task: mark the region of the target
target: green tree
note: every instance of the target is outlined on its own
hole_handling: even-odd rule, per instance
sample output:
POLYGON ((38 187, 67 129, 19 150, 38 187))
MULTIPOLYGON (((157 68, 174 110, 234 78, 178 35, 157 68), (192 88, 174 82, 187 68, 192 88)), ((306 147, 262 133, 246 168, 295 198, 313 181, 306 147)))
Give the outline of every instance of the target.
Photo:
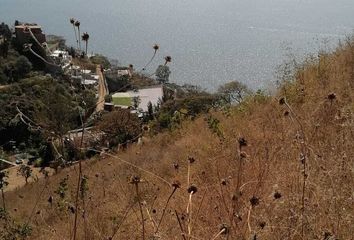
POLYGON ((91 62, 95 64, 99 64, 103 66, 103 67, 107 69, 111 67, 111 65, 109 61, 106 57, 102 55, 97 54, 91 57, 90 58, 91 62))
POLYGON ((32 169, 28 166, 23 164, 23 166, 22 164, 18 170, 18 174, 25 178, 26 185, 28 182, 28 178, 32 176, 32 169))
POLYGON ((53 132, 56 136, 60 137, 67 133, 70 129, 76 125, 76 118, 79 112, 75 111, 76 107, 75 103, 72 98, 67 91, 62 85, 58 85, 42 93, 43 94, 42 99, 42 106, 36 110, 34 117, 38 123, 42 126, 49 132, 53 132))
POLYGON ((68 201, 67 200, 68 195, 67 193, 69 188, 68 187, 68 176, 64 178, 59 182, 59 185, 57 189, 53 192, 58 195, 59 199, 57 203, 58 204, 58 208, 60 211, 64 210, 65 207, 68 201))
POLYGON ((171 72, 168 66, 164 65, 159 65, 156 71, 155 76, 156 74, 156 79, 158 82, 163 84, 168 82, 169 81, 169 77, 171 73, 171 72))
POLYGON ((12 33, 8 25, 3 22, 0 25, 0 37, 1 35, 4 36, 5 39, 11 39, 12 35, 12 33))
POLYGON ((139 136, 141 132, 141 122, 139 118, 135 114, 131 114, 129 110, 123 109, 118 109, 118 110, 108 113, 103 116, 101 121, 98 126, 98 129, 102 131, 107 134, 107 140, 109 140, 111 146, 114 146, 123 143, 127 142, 128 140, 132 140, 139 136))
POLYGON ((139 96, 135 96, 137 97, 133 97, 133 105, 134 109, 136 109, 137 110, 139 106, 139 105, 141 102, 141 100, 139 96))
POLYGON ((154 116, 154 112, 152 103, 150 102, 152 101, 149 101, 147 106, 148 108, 147 119, 145 120, 153 120, 154 116))
POLYGON ((118 77, 116 73, 110 72, 105 75, 109 91, 109 92, 124 91, 128 90, 131 86, 131 83, 130 85, 128 76, 122 76, 118 77))
POLYGON ((47 141, 40 146, 39 151, 40 156, 42 157, 43 161, 41 165, 42 167, 49 166, 49 163, 53 161, 55 159, 55 155, 51 142, 47 141))
POLYGON ((3 56, 1 57, 7 58, 9 50, 9 41, 5 38, 1 44, 0 45, 0 56, 3 56))
POLYGON ((4 189, 8 184, 7 180, 8 176, 8 172, 4 171, 0 172, 0 187, 2 196, 3 208, 5 211, 6 209, 5 200, 4 189))
POLYGON ((32 65, 28 58, 24 56, 19 56, 21 57, 18 57, 15 63, 15 68, 18 75, 18 76, 22 78, 23 77, 27 75, 32 69, 32 65))
POLYGON ((82 41, 86 42, 85 43, 85 55, 87 56, 88 45, 89 35, 86 31, 85 33, 83 33, 82 37, 82 41))
POLYGON ((238 103, 242 102, 245 96, 251 94, 251 90, 244 84, 238 81, 232 81, 230 82, 225 84, 219 87, 218 92, 223 100, 227 103, 230 104, 235 102, 238 103))

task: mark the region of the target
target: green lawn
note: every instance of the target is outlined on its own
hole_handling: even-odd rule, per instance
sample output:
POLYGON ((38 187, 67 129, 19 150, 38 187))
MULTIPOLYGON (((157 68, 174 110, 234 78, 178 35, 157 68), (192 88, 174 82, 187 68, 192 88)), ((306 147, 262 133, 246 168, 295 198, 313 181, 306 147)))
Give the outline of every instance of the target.
POLYGON ((130 97, 119 97, 117 98, 113 98, 113 103, 116 105, 131 106, 132 104, 132 98, 130 97))

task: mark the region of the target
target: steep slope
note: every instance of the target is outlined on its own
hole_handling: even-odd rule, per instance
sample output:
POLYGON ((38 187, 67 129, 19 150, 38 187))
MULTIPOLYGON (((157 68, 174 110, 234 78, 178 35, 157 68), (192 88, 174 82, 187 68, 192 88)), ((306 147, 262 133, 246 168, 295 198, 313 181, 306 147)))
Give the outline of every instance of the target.
MULTIPOLYGON (((300 65, 295 65, 294 75, 284 74, 284 81, 276 97, 270 97, 258 93, 231 110, 217 111, 182 124, 179 129, 150 138, 146 138, 142 145, 133 146, 125 152, 109 156, 103 154, 101 158, 83 164, 83 171, 86 179, 81 189, 76 239, 159 239, 207 239, 333 239, 352 239, 354 218, 353 200, 354 184, 354 124, 353 120, 354 74, 354 42, 349 40, 333 53, 322 53, 300 65)), ((77 166, 63 170, 54 176, 5 195, 10 214, 20 221, 29 223, 33 228, 31 239, 73 239, 76 185, 78 170, 77 166)))

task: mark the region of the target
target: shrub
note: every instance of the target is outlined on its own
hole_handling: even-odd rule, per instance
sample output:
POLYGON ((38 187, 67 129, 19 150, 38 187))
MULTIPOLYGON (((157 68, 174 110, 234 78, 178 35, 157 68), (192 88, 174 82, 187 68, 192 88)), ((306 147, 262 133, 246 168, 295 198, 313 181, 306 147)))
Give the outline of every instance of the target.
POLYGON ((134 114, 130 113, 130 110, 123 109, 119 109, 112 112, 103 115, 102 119, 98 125, 97 129, 106 133, 107 140, 109 141, 111 146, 115 146, 121 143, 124 143, 130 140, 134 140, 140 135, 141 131, 141 122, 139 118, 134 114))

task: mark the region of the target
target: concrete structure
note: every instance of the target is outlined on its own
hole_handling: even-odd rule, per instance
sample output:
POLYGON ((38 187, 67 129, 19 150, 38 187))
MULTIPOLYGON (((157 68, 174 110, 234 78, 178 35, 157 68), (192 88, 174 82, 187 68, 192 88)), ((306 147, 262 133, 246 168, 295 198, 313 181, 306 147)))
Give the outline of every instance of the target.
POLYGON ((114 104, 112 103, 104 103, 104 109, 105 111, 109 111, 110 112, 114 110, 114 104))
POLYGON ((132 75, 130 70, 128 69, 125 69, 121 70, 117 70, 117 73, 118 77, 124 76, 128 76, 131 77, 132 75))
POLYGON ((23 44, 33 42, 32 40, 31 31, 37 40, 41 44, 46 42, 46 38, 44 33, 43 33, 40 25, 34 24, 24 23, 26 24, 23 24, 15 26, 15 33, 16 39, 18 44, 23 45, 23 44))
POLYGON ((85 79, 86 80, 81 80, 81 84, 86 85, 96 85, 99 83, 95 80, 85 79))
POLYGON ((56 64, 60 65, 64 69, 68 68, 70 66, 70 62, 72 59, 68 52, 67 51, 59 50, 55 50, 50 56, 56 64))
POLYGON ((66 60, 71 60, 69 53, 67 51, 59 50, 55 50, 50 56, 54 58, 60 58, 66 60))
POLYGON ((99 81, 99 75, 91 72, 93 71, 86 69, 82 69, 78 66, 74 65, 70 67, 71 77, 72 81, 75 83, 81 83, 81 84, 89 86, 90 85, 98 85, 99 81))
POLYGON ((114 102, 116 106, 119 106, 123 108, 132 107, 133 107, 134 103, 134 98, 139 100, 138 101, 138 106, 137 110, 141 112, 147 112, 148 110, 148 105, 150 101, 153 106, 159 105, 158 104, 161 99, 162 99, 163 95, 163 86, 161 85, 157 85, 159 86, 154 86, 146 88, 138 89, 137 91, 119 92, 112 95, 113 102, 114 102), (118 103, 123 103, 121 104, 118 103))

